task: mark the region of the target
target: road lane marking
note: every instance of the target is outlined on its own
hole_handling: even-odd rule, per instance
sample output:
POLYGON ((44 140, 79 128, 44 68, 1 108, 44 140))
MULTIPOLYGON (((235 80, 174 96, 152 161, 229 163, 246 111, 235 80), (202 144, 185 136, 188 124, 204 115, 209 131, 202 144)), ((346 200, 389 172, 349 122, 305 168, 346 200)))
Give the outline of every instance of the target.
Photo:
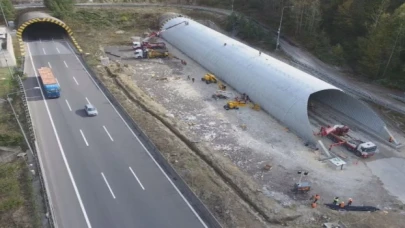
POLYGON ((91 104, 88 98, 86 96, 85 98, 89 105, 90 104, 91 104))
POLYGON ((60 52, 60 51, 57 47, 56 49, 59 54, 60 52))
POLYGON ((80 132, 87 147, 88 145, 89 147, 89 145, 84 134, 82 130, 80 128, 80 132))
POLYGON ((56 83, 59 84, 60 86, 60 84, 57 78, 54 79, 58 82, 56 83))
POLYGON ((53 69, 52 68, 52 67, 49 61, 48 64, 49 68, 53 69))
POLYGON ((65 100, 68 107, 71 112, 72 110, 69 104, 67 99, 65 100))
MULTIPOLYGON (((69 165, 65 154, 58 134, 51 114, 46 100, 41 86, 40 88, 41 94, 44 101, 44 102, 47 112, 49 118, 56 138, 59 149, 60 149, 63 160, 67 169, 68 174, 71 181, 77 198, 87 225, 88 228, 92 228, 91 224, 86 211, 75 181, 69 165)), ((36 68, 34 64, 31 52, 29 46, 28 42, 27 45, 28 52, 34 72, 38 85, 40 85, 36 68)))
POLYGON ((105 126, 103 126, 104 129, 107 134, 111 140, 112 141, 114 141, 110 134, 105 126))
POLYGON ((68 67, 68 66, 66 62, 64 60, 64 64, 67 69, 68 67))
POLYGON ((142 184, 135 173, 132 169, 133 168, 129 167, 130 170, 137 181, 143 190, 145 190, 144 186, 142 184))
POLYGON ((104 174, 103 173, 102 171, 101 174, 108 188, 114 199, 116 198, 107 180, 104 174))
POLYGON ((77 85, 79 85, 79 84, 75 77, 73 77, 74 80, 77 85))
POLYGON ((66 41, 67 44, 72 53, 75 54, 77 60, 81 65, 93 83, 103 95, 105 98, 110 104, 117 114, 121 119, 133 135, 144 149, 152 160, 171 184, 181 197, 200 222, 205 228, 209 228, 208 227, 195 210, 180 191, 177 187, 158 163, 138 137, 133 131, 126 121, 125 121, 121 115, 111 102, 104 92, 103 92, 99 86, 88 71, 79 58, 76 54, 74 50, 71 46, 69 42, 66 41))
POLYGON ((46 55, 45 49, 43 48, 42 48, 45 55, 46 55))

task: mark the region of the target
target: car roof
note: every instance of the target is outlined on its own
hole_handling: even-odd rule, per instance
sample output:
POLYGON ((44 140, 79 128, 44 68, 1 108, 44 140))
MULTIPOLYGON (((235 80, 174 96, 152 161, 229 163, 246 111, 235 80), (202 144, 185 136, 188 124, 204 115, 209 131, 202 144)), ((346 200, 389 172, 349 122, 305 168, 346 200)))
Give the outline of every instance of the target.
POLYGON ((91 104, 86 104, 85 106, 88 108, 96 108, 91 104))

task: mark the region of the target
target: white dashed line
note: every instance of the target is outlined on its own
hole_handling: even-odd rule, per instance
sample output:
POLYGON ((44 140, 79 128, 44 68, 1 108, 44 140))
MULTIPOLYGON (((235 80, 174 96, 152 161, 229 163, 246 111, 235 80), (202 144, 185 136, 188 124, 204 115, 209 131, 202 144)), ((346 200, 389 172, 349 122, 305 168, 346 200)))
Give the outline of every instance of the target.
POLYGON ((45 49, 43 47, 42 50, 43 48, 43 53, 46 55, 45 49))
POLYGON ((60 51, 57 47, 56 49, 59 54, 60 52, 60 51))
POLYGON ((138 178, 135 173, 132 169, 133 168, 129 167, 130 170, 139 184, 144 191, 145 189, 144 187, 138 178))
POLYGON ((107 134, 111 140, 112 141, 114 141, 110 134, 105 126, 103 126, 104 129, 107 134))
POLYGON ((67 100, 65 100, 68 107, 71 112, 72 110, 67 100))
POLYGON ((82 130, 80 128, 80 132, 86 145, 86 146, 90 146, 89 145, 82 130))
POLYGON ((68 68, 68 66, 66 62, 64 60, 65 67, 68 68))
MULTIPOLYGON (((56 139, 59 148, 65 165, 67 169, 68 174, 73 186, 76 195, 78 200, 85 219, 88 228, 92 228, 91 224, 86 211, 82 200, 78 189, 72 173, 67 159, 65 154, 58 134, 55 125, 50 111, 46 99, 44 99, 44 101, 45 107, 51 123, 56 139)), ((28 42, 27 45, 28 52, 33 69, 37 69, 34 64, 33 58, 30 49, 28 42)), ((40 85, 37 72, 38 71, 34 70, 34 74, 35 74, 38 85, 40 85)), ((42 88, 40 89, 42 98, 45 98, 42 88)))
POLYGON ((79 85, 79 84, 75 77, 73 77, 74 80, 77 85, 79 85))
POLYGON ((85 98, 88 104, 91 104, 88 98, 86 96, 85 98))
POLYGON ((107 180, 103 173, 101 171, 101 174, 109 190, 112 195, 113 198, 115 199, 116 198, 107 180))
POLYGON ((55 78, 55 79, 59 85, 60 85, 60 84, 57 78, 55 78))
POLYGON ((52 67, 49 61, 48 64, 49 68, 53 69, 52 68, 52 67))

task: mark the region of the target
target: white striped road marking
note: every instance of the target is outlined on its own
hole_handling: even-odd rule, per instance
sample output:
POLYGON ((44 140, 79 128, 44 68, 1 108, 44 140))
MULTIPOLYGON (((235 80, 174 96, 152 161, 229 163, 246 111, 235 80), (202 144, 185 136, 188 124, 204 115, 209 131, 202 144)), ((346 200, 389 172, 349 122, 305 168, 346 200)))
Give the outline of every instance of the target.
POLYGON ((68 107, 71 112, 72 110, 67 100, 68 99, 65 100, 68 107))
POLYGON ((79 85, 79 84, 75 77, 73 77, 74 80, 77 85, 79 85))
POLYGON ((91 104, 88 98, 86 96, 85 98, 89 105, 90 104, 91 104))
POLYGON ((103 173, 102 171, 101 174, 108 188, 114 199, 116 198, 107 180, 104 174, 103 173))
POLYGON ((133 168, 129 167, 130 170, 139 184, 144 191, 145 189, 144 187, 138 178, 135 173, 132 169, 133 168))
POLYGON ((112 141, 114 141, 110 134, 105 126, 103 126, 104 129, 107 134, 111 140, 112 141))
POLYGON ((89 145, 84 134, 82 130, 80 128, 80 132, 83 138, 86 145, 86 146, 90 146, 89 145))
POLYGON ((64 60, 65 67, 68 68, 68 66, 66 62, 64 60))
POLYGON ((60 51, 57 47, 56 49, 59 54, 60 52, 60 51))
POLYGON ((43 53, 46 55, 45 49, 43 47, 42 50, 43 48, 43 53))
POLYGON ((48 64, 49 68, 53 69, 52 68, 52 67, 49 61, 48 64))

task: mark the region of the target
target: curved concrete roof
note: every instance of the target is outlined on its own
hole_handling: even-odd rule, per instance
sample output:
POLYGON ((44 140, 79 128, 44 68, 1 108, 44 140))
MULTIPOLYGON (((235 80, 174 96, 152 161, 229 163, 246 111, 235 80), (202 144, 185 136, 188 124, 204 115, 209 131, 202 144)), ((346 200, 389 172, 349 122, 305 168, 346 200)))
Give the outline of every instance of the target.
MULTIPOLYGON (((384 123, 374 111, 361 102, 346 94, 340 89, 293 67, 231 38, 226 36, 190 19, 182 17, 170 18, 163 25, 163 29, 186 20, 190 23, 171 29, 161 34, 164 39, 173 45, 241 93, 246 93, 254 102, 259 104, 262 108, 289 128, 309 143, 316 144, 316 140, 313 135, 308 116, 308 102, 310 97, 343 113, 351 119, 363 125, 385 139, 390 138, 384 123)), ((332 125, 337 123, 328 123, 332 125)))
POLYGON ((63 28, 69 36, 71 40, 79 52, 82 52, 82 50, 73 36, 73 33, 69 26, 59 19, 53 17, 46 13, 38 11, 33 11, 35 12, 27 12, 19 16, 18 20, 17 39, 19 40, 21 52, 22 56, 25 55, 25 49, 24 44, 22 39, 22 35, 26 27, 27 27, 32 24, 37 23, 52 23, 57 25, 63 28))

